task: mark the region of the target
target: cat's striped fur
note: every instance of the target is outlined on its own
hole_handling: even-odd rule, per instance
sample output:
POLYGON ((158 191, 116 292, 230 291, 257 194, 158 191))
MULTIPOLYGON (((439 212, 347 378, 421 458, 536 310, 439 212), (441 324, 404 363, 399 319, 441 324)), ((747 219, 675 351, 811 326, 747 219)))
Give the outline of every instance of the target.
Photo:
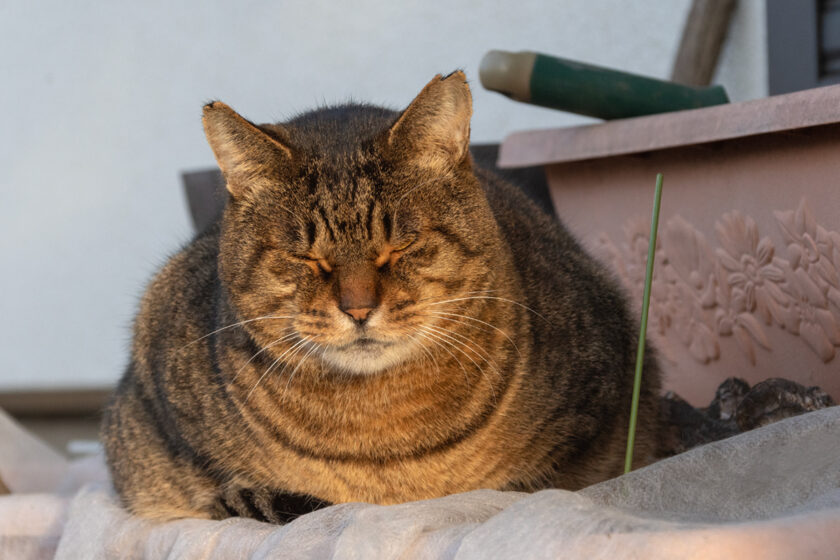
MULTIPOLYGON (((219 102, 205 106, 204 122, 209 141, 227 181, 230 197, 222 222, 171 258, 147 289, 137 317, 130 364, 106 412, 103 435, 115 487, 130 511, 155 518, 246 516, 280 522, 328 503, 360 501, 388 504, 483 488, 532 490, 549 487, 576 489, 621 473, 629 412, 636 329, 625 301, 613 282, 554 218, 545 215, 513 187, 472 163, 468 150, 471 97, 462 72, 442 78, 436 77, 402 114, 360 104, 317 110, 282 125, 253 125, 219 102)), ((658 371, 652 356, 645 371, 636 455, 641 463, 651 458, 656 438, 658 371)))

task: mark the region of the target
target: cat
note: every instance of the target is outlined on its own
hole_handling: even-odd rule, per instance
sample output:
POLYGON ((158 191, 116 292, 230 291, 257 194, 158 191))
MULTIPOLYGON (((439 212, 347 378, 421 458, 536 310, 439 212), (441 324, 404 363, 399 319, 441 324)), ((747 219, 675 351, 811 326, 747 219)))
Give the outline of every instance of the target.
MULTIPOLYGON (((352 501, 391 504, 484 488, 527 491, 553 487, 577 489, 622 473, 632 392, 637 326, 615 281, 554 218, 542 212, 515 187, 473 163, 469 150, 472 97, 464 74, 436 75, 402 113, 360 103, 319 109, 282 124, 253 125, 220 101, 203 107, 205 133, 226 181, 229 199, 221 220, 172 257, 147 288, 136 319, 130 363, 105 412, 102 434, 114 487, 130 512, 155 519, 248 517, 280 523, 328 504, 352 501)), ((653 459, 657 442, 659 372, 653 352, 647 351, 635 452, 637 466, 653 459)))

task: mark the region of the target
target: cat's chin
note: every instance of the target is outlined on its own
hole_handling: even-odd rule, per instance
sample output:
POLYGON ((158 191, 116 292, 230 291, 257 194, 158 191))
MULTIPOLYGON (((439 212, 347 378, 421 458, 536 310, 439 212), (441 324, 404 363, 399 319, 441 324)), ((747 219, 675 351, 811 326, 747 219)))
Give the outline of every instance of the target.
POLYGON ((413 352, 409 345, 405 345, 392 343, 388 344, 354 344, 342 347, 326 348, 320 357, 325 362, 335 368, 354 375, 373 375, 394 367, 406 361, 413 352))

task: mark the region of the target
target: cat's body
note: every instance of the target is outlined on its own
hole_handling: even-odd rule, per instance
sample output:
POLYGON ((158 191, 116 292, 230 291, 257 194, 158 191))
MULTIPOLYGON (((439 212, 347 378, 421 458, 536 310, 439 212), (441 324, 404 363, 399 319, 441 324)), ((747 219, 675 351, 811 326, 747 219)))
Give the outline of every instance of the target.
MULTIPOLYGON (((116 489, 131 511, 158 518, 247 516, 281 522, 322 504, 352 501, 394 503, 483 488, 531 490, 553 486, 576 489, 621 473, 629 414, 635 339, 634 323, 616 286, 555 220, 542 213, 516 188, 473 166, 468 153, 469 93, 461 73, 431 82, 403 114, 353 105, 311 113, 282 126, 256 128, 218 102, 205 108, 205 126, 232 195, 222 222, 173 257, 148 288, 136 322, 131 364, 106 412, 104 439, 116 489)), ((650 459, 656 445, 658 370, 650 357, 643 386, 636 454, 640 463, 650 459)))

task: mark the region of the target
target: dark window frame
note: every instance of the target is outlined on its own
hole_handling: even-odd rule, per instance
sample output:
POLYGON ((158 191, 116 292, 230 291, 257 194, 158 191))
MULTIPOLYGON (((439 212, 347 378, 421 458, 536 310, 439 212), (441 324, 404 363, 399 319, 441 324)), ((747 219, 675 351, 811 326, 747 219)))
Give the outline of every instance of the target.
POLYGON ((771 95, 840 83, 840 0, 767 0, 768 58, 768 87, 771 95))

